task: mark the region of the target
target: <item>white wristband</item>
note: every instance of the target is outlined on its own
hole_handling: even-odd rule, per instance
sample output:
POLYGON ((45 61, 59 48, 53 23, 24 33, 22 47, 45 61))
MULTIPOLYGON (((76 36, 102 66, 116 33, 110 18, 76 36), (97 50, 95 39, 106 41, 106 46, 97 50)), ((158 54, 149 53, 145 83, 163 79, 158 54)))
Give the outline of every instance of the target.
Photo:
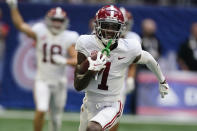
POLYGON ((132 84, 134 83, 134 78, 132 77, 128 77, 127 79, 127 83, 132 84))
POLYGON ((134 90, 135 86, 135 81, 133 77, 128 77, 126 81, 128 83, 126 83, 127 85, 126 89, 127 87, 126 92, 128 93, 132 92, 134 90))
POLYGON ((67 63, 67 59, 64 57, 60 55, 53 55, 53 59, 55 62, 56 63, 62 65, 66 65, 67 63))

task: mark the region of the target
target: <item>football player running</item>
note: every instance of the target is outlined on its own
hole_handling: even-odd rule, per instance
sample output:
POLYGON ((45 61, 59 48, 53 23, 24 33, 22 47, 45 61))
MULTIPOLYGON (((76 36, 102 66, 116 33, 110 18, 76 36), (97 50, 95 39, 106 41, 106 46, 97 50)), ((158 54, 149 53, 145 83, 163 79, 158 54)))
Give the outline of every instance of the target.
POLYGON ((36 23, 32 28, 26 23, 24 22, 22 17, 19 12, 17 6, 17 0, 7 0, 8 5, 9 5, 13 22, 17 29, 23 32, 30 37, 36 41, 36 48, 37 70, 35 84, 34 93, 34 97, 36 108, 35 116, 34 121, 34 131, 41 131, 44 123, 44 116, 46 112, 50 109, 50 120, 51 118, 50 125, 51 125, 50 130, 55 131, 60 131, 61 125, 61 118, 65 103, 66 99, 66 83, 65 65, 76 65, 77 61, 77 57, 76 52, 74 48, 74 45, 78 37, 78 33, 73 31, 65 30, 68 24, 68 20, 66 12, 62 8, 58 7, 49 10, 45 17, 45 21, 36 23))
POLYGON ((78 52, 77 56, 78 58, 77 65, 75 71, 75 75, 74 84, 77 91, 85 90, 85 95, 81 109, 79 131, 100 131, 110 129, 118 120, 122 114, 123 108, 122 103, 120 99, 120 90, 124 87, 124 83, 126 71, 129 65, 133 63, 144 64, 148 66, 151 71, 155 74, 158 79, 159 83, 159 90, 162 97, 168 94, 168 89, 169 87, 162 73, 158 64, 151 55, 147 52, 142 50, 141 47, 140 42, 134 39, 124 39, 120 38, 121 33, 122 33, 125 21, 120 9, 112 5, 108 5, 101 8, 96 14, 95 35, 81 35, 77 41, 75 48, 78 52), (112 41, 110 48, 111 51, 109 56, 104 55, 106 54, 101 55, 101 51, 105 48, 109 40, 112 41), (88 60, 89 62, 89 66, 86 72, 82 73, 84 70, 82 64, 88 60), (97 53, 98 51, 96 59, 92 59, 92 55, 97 53))
MULTIPOLYGON (((123 31, 121 35, 121 38, 128 39, 135 39, 139 41, 139 43, 141 43, 141 39, 139 35, 136 33, 132 31, 131 30, 134 22, 133 18, 132 13, 125 9, 124 7, 120 7, 120 9, 124 17, 125 25, 123 28, 123 31)), ((131 64, 128 69, 127 74, 125 86, 121 89, 121 93, 120 94, 121 100, 123 104, 124 107, 126 99, 127 94, 132 92, 134 90, 135 86, 135 82, 134 78, 135 80, 136 68, 136 64, 131 64)), ((119 126, 119 123, 117 123, 117 124, 113 126, 110 130, 111 131, 117 131, 119 126)))

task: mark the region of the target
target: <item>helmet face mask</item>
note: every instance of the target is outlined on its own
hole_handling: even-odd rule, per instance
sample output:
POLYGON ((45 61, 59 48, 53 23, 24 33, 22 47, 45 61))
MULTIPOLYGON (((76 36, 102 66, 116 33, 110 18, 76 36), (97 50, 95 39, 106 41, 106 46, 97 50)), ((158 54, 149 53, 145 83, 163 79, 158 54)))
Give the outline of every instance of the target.
POLYGON ((60 33, 66 29, 68 25, 68 19, 66 15, 66 12, 64 11, 59 7, 52 9, 47 13, 45 20, 46 18, 45 22, 46 20, 46 24, 48 28, 51 32, 52 34, 56 35, 60 33))
POLYGON ((108 5, 102 8, 97 12, 96 16, 95 25, 95 29, 97 37, 101 40, 104 45, 107 45, 108 41, 111 39, 113 45, 119 39, 121 34, 123 30, 124 20, 123 16, 121 12, 117 7, 108 5))
POLYGON ((115 31, 119 31, 121 26, 121 24, 119 23, 113 22, 115 23, 111 22, 106 22, 108 21, 104 22, 106 21, 102 22, 102 20, 100 23, 101 29, 106 30, 115 31))
POLYGON ((96 27, 96 30, 98 30, 98 35, 100 39, 104 39, 108 41, 108 40, 113 39, 118 39, 119 33, 120 35, 121 24, 117 23, 109 22, 102 21, 97 23, 100 25, 96 27))

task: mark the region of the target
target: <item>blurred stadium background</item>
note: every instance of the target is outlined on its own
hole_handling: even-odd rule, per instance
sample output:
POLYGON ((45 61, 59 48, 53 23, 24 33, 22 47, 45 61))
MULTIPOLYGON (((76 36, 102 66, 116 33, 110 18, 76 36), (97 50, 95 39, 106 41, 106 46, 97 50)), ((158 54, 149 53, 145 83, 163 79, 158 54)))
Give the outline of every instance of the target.
MULTIPOLYGON (((190 33, 190 27, 193 22, 197 22, 197 4, 196 0, 119 0, 117 1, 109 0, 28 0, 20 0, 19 7, 20 11, 26 22, 32 24, 42 19, 48 9, 52 7, 59 6, 63 7, 67 12, 70 19, 69 29, 76 31, 80 34, 84 34, 90 32, 88 27, 89 21, 95 14, 95 13, 102 5, 99 4, 114 3, 119 6, 123 6, 127 9, 132 12, 134 19, 133 31, 141 35, 141 23, 143 19, 148 18, 154 19, 158 27, 156 34, 160 41, 163 51, 159 62, 166 76, 171 88, 168 96, 162 100, 159 95, 156 78, 149 72, 138 72, 136 78, 136 90, 127 96, 127 100, 125 106, 124 115, 121 121, 120 131, 186 131, 196 131, 197 127, 197 74, 192 71, 181 71, 177 61, 177 52, 180 46, 188 37, 190 33)), ((0 131, 33 131, 32 125, 34 105, 32 93, 34 79, 36 66, 35 65, 35 61, 34 48, 31 46, 33 41, 21 33, 16 30, 11 21, 8 6, 1 0, 0 5, 2 12, 1 24, 3 22, 7 24, 8 34, 2 41, 5 40, 5 45, 4 56, 0 64, 2 67, 0 85, 0 131)), ((84 94, 77 92, 73 89, 73 68, 68 67, 68 78, 70 83, 68 85, 68 96, 63 119, 63 130, 73 131, 77 130, 79 123, 79 112, 84 94)), ((45 125, 45 131, 47 130, 47 125, 45 125)))

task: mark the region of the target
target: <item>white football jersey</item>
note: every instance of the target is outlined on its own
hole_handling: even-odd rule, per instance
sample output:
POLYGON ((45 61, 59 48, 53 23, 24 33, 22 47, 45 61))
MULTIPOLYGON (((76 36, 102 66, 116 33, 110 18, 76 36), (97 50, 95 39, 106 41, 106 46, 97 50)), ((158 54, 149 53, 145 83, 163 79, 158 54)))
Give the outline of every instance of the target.
MULTIPOLYGON (((99 75, 97 80, 93 79, 90 82, 87 88, 85 89, 86 93, 87 99, 96 99, 100 99, 100 101, 110 101, 119 100, 120 98, 120 89, 124 87, 125 75, 128 67, 134 60, 137 56, 141 54, 142 48, 141 50, 141 45, 138 40, 132 39, 119 39, 117 48, 116 48, 110 52, 109 61, 106 65, 106 67, 102 74, 99 75)), ((96 52, 100 51, 104 48, 103 44, 99 41, 95 35, 81 35, 77 41, 76 45, 75 47, 77 51, 82 53, 87 57, 92 56, 90 55, 96 52)))
POLYGON ((36 48, 37 69, 37 73, 36 78, 37 79, 43 80, 49 82, 53 82, 59 80, 61 78, 66 76, 65 71, 65 66, 55 64, 53 57, 54 54, 60 54, 65 57, 67 56, 67 50, 72 44, 76 43, 76 41, 78 37, 79 36, 77 32, 71 31, 66 30, 57 35, 52 35, 44 23, 36 23, 32 28, 33 30, 36 34, 37 39, 36 48))

